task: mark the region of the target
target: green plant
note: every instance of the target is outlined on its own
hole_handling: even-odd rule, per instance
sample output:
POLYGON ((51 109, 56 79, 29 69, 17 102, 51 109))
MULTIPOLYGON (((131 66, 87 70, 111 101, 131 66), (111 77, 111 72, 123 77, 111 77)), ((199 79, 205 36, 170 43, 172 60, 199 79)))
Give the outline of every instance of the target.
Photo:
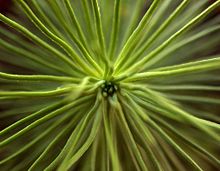
POLYGON ((67 0, 15 0, 26 14, 16 11, 17 17, 0 15, 0 20, 15 30, 4 26, 0 27, 0 59, 1 63, 0 82, 0 170, 86 170, 133 170, 151 171, 162 170, 168 171, 177 170, 216 170, 220 168, 219 154, 220 128, 219 121, 220 92, 219 81, 220 56, 213 52, 219 44, 219 15, 213 17, 209 16, 220 4, 220 0, 211 4, 206 0, 155 0, 151 2, 143 0, 78 0, 73 1, 67 0), (144 6, 148 7, 146 13, 141 18, 144 6), (33 22, 27 20, 26 16, 33 22))

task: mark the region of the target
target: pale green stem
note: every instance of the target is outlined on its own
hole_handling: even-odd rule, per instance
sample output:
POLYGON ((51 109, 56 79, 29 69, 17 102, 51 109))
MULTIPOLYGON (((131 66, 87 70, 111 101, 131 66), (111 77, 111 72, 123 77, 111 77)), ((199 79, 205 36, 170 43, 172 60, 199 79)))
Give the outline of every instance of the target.
POLYGON ((152 135, 149 130, 141 120, 142 119, 138 117, 137 113, 140 113, 141 111, 142 115, 148 116, 144 114, 143 113, 143 112, 139 106, 128 96, 130 95, 126 95, 126 96, 130 103, 125 102, 128 100, 124 99, 121 99, 122 103, 126 106, 126 108, 130 110, 131 114, 131 115, 126 116, 129 118, 130 122, 133 126, 134 130, 135 128, 138 135, 143 143, 143 147, 144 145, 146 149, 147 154, 148 152, 149 157, 158 171, 162 171, 162 167, 158 161, 158 160, 155 156, 155 155, 152 150, 153 150, 152 147, 154 145, 155 141, 152 136, 152 135))
POLYGON ((70 73, 69 73, 63 69, 60 68, 55 65, 40 58, 39 57, 39 56, 29 52, 30 51, 24 50, 26 49, 18 48, 18 47, 6 42, 7 41, 5 41, 1 39, 0 40, 0 45, 11 52, 16 53, 14 54, 19 55, 21 56, 29 59, 44 66, 52 69, 59 72, 60 73, 62 73, 66 75, 70 75, 70 73))
POLYGON ((92 36, 89 38, 93 39, 94 35, 93 28, 93 21, 91 17, 92 16, 90 11, 93 11, 89 9, 92 9, 90 8, 88 3, 90 2, 87 0, 82 0, 80 1, 82 4, 85 17, 85 21, 87 25, 88 30, 87 28, 87 30, 90 36, 92 36))
POLYGON ((220 77, 216 74, 212 72, 197 72, 199 73, 192 74, 191 73, 189 78, 189 74, 183 75, 182 74, 180 78, 177 74, 177 76, 171 77, 174 79, 167 79, 165 76, 164 78, 160 77, 160 79, 151 80, 143 81, 139 84, 145 83, 143 84, 152 84, 163 85, 166 81, 166 85, 171 85, 190 84, 204 84, 208 82, 216 82, 220 81, 220 77))
POLYGON ((17 108, 18 107, 9 109, 6 111, 2 111, 0 116, 0 120, 2 119, 3 121, 3 119, 12 117, 17 116, 22 116, 22 117, 26 116, 27 112, 29 115, 29 113, 33 113, 33 112, 42 108, 45 107, 45 104, 38 104, 40 105, 24 106, 17 108), (19 113, 18 111, 19 109, 19 113))
POLYGON ((217 159, 217 158, 204 148, 202 147, 197 143, 181 134, 181 132, 177 131, 179 130, 175 128, 171 125, 161 119, 157 116, 153 114, 150 116, 153 118, 161 124, 166 128, 175 134, 178 138, 182 140, 198 151, 202 153, 207 156, 208 156, 209 160, 213 163, 219 165, 220 165, 220 160, 217 159))
MULTIPOLYGON (((66 11, 67 11, 65 7, 63 6, 62 2, 55 1, 49 0, 45 2, 46 3, 48 7, 48 11, 51 11, 51 16, 54 16, 54 18, 52 18, 52 20, 57 22, 57 27, 59 26, 61 31, 67 38, 67 40, 66 40, 61 37, 59 38, 61 38, 65 41, 71 46, 74 41, 74 45, 76 44, 77 46, 81 43, 77 36, 75 36, 75 27, 73 27, 70 23, 70 19, 67 14, 66 11)), ((77 54, 79 52, 75 48, 75 46, 73 47, 74 53, 75 51, 78 56, 79 55, 81 54, 77 54)))
MULTIPOLYGON (((182 110, 172 103, 173 102, 169 100, 155 94, 153 95, 154 94, 143 95, 143 92, 135 92, 135 93, 139 98, 137 99, 137 97, 134 96, 141 105, 143 105, 145 109, 146 108, 157 112, 157 113, 169 118, 170 118, 182 123, 189 123, 195 126, 206 133, 208 135, 214 139, 218 140, 219 142, 219 138, 216 133, 216 132, 211 129, 220 130, 220 126, 217 123, 202 119, 192 115, 182 110), (143 99, 138 99, 141 97, 145 98, 143 99), (174 115, 174 113, 178 114, 179 115, 174 115), (153 105, 150 104, 153 103, 153 105)), ((142 91, 147 92, 147 90, 143 88, 139 87, 138 89, 142 89, 142 91)))
POLYGON ((135 92, 130 93, 126 91, 125 92, 129 93, 130 96, 135 99, 135 101, 139 103, 139 105, 143 106, 143 108, 145 108, 149 110, 153 111, 163 117, 167 117, 168 118, 179 122, 184 123, 184 120, 180 120, 182 119, 177 115, 173 115, 173 113, 168 110, 165 110, 163 106, 159 103, 154 102, 151 98, 147 98, 142 96, 139 96, 141 95, 139 94, 143 92, 138 92, 134 91, 135 92))
POLYGON ((187 160, 195 167, 195 169, 202 171, 202 170, 194 160, 186 153, 185 153, 183 149, 179 146, 158 126, 145 114, 145 113, 141 112, 136 113, 150 126, 161 134, 162 138, 163 136, 167 142, 168 142, 187 160))
POLYGON ((109 55, 108 55, 111 61, 113 60, 111 59, 115 59, 115 57, 116 46, 118 43, 119 26, 120 24, 120 8, 121 0, 115 0, 114 3, 114 13, 113 20, 112 31, 109 50, 109 55))
POLYGON ((98 2, 98 0, 92 0, 92 3, 94 11, 95 16, 96 30, 96 34, 98 38, 100 47, 102 49, 100 49, 102 53, 101 55, 102 61, 106 64, 104 65, 109 66, 109 61, 106 54, 106 50, 105 39, 103 32, 103 28, 101 19, 101 15, 100 8, 98 2))
MULTIPOLYGON (((45 168, 45 171, 49 171, 53 170, 57 167, 59 163, 61 163, 66 156, 69 151, 69 150, 71 147, 73 140, 74 142, 75 137, 77 134, 77 133, 81 127, 81 125, 84 121, 86 117, 88 118, 87 116, 88 112, 85 116, 85 114, 82 114, 82 118, 80 122, 76 127, 72 133, 69 137, 65 145, 59 154, 50 164, 50 165, 45 168)), ((98 99, 98 95, 96 101, 97 104, 98 99)))
MULTIPOLYGON (((184 46, 189 44, 195 41, 212 33, 220 30, 220 25, 214 25, 216 26, 211 26, 206 29, 205 29, 202 31, 187 38, 182 40, 183 41, 178 42, 172 46, 165 49, 164 49, 163 53, 161 53, 156 56, 146 64, 145 69, 145 70, 154 65, 158 62, 159 62, 163 59, 170 57, 169 54, 170 54, 176 50, 177 50, 184 47, 184 46)), ((208 48, 208 44, 206 44, 207 49, 208 48)))
POLYGON ((158 85, 148 84, 147 87, 149 87, 151 89, 161 91, 170 91, 185 90, 202 91, 220 91, 220 87, 218 86, 201 85, 194 85, 190 84, 186 85, 187 84, 183 85, 185 84, 177 85, 158 85))
MULTIPOLYGON (((88 51, 85 47, 86 46, 82 44, 78 38, 74 35, 73 30, 64 19, 65 18, 63 14, 62 16, 62 12, 58 5, 56 1, 50 1, 52 0, 48 1, 49 4, 53 10, 58 19, 66 31, 70 36, 72 40, 76 43, 77 46, 83 54, 88 63, 89 64, 93 66, 99 74, 102 74, 102 70, 101 69, 91 56, 88 51)), ((70 4, 65 0, 65 4, 67 5, 67 9, 70 10, 72 9, 70 4)), ((72 20, 72 17, 74 17, 74 21, 76 20, 75 15, 71 13, 73 15, 70 16, 72 20)), ((82 29, 80 28, 78 28, 79 26, 78 20, 77 22, 78 25, 77 29, 77 33, 78 31, 78 29, 82 29)), ((82 33, 78 34, 81 35, 79 34, 84 34, 82 33)), ((76 52, 75 53, 76 55, 76 52)))
POLYGON ((2 36, 3 38, 4 36, 7 37, 8 40, 13 40, 11 41, 15 42, 18 47, 22 47, 26 50, 32 51, 34 53, 39 55, 40 53, 42 56, 42 50, 39 50, 38 46, 37 48, 36 45, 30 44, 29 42, 25 41, 21 35, 17 35, 8 30, 4 29, 5 28, 0 27, 0 33, 2 36), (21 43, 22 40, 22 45, 21 43))
MULTIPOLYGON (((11 163, 15 162, 12 160, 10 163, 11 167, 10 168, 9 170, 14 171, 28 170, 27 169, 27 165, 30 163, 34 162, 34 161, 36 157, 36 156, 40 155, 40 154, 43 149, 44 147, 45 149, 45 144, 41 145, 43 144, 39 145, 38 143, 39 147, 38 148, 34 148, 31 150, 31 154, 30 156, 25 158, 26 157, 20 158, 20 161, 22 161, 16 164, 17 165, 12 164, 11 166, 11 163)), ((8 170, 7 168, 6 170, 8 170)))
MULTIPOLYGON (((111 119, 114 119, 114 123, 113 126, 119 125, 119 128, 121 128, 121 123, 118 118, 117 116, 118 116, 117 104, 118 104, 117 96, 115 94, 113 97, 108 99, 111 105, 111 109, 114 111, 114 115, 111 116, 115 116, 111 119)), ((130 157, 132 158, 127 157, 127 159, 131 160, 133 162, 134 166, 137 171, 141 171, 140 167, 139 166, 138 162, 133 151, 133 150, 130 145, 130 141, 129 141, 125 138, 127 138, 125 135, 124 140, 125 145, 126 143, 127 149, 123 149, 127 152, 127 150, 130 154, 130 157)), ((118 129, 114 127, 111 128, 115 131, 115 135, 117 138, 118 133, 117 132, 118 129)), ((117 139, 118 141, 118 138, 115 140, 115 145, 117 150, 117 144, 120 142, 116 141, 117 139)), ((123 136, 124 134, 124 129, 121 129, 120 131, 123 136)), ((121 151, 125 152, 122 150, 121 150, 121 151)), ((118 150, 120 150, 119 148, 118 150)))
MULTIPOLYGON (((56 157, 44 170, 47 171, 51 171, 55 169, 65 156, 68 152, 69 147, 70 149, 71 141, 73 141, 73 138, 76 134, 79 128, 79 126, 77 126, 72 133, 68 139, 66 144, 65 145, 62 149, 61 151, 56 157)), ((82 122, 82 118, 79 122, 80 123, 82 122)))
POLYGON ((91 151, 90 166, 90 170, 92 171, 96 171, 97 156, 99 155, 98 153, 100 137, 100 131, 97 135, 97 136, 93 143, 91 147, 92 148, 91 151))
MULTIPOLYGON (((142 87, 139 87, 138 89, 148 94, 147 96, 145 95, 141 95, 139 92, 138 95, 142 96, 146 98, 146 97, 150 96, 150 99, 163 109, 165 109, 169 113, 173 115, 173 113, 179 114, 178 115, 178 119, 182 118, 181 123, 182 121, 186 122, 185 121, 193 125, 194 125, 201 130, 205 132, 211 137, 216 140, 219 141, 219 137, 217 136, 215 131, 213 131, 213 129, 218 130, 220 130, 220 125, 214 122, 202 119, 192 115, 186 112, 181 109, 176 105, 172 103, 172 101, 165 98, 161 95, 160 94, 147 89, 142 87)), ((167 116, 169 116, 168 114, 167 116)))
POLYGON ((165 93, 165 95, 169 98, 173 100, 179 101, 183 101, 195 103, 199 103, 210 104, 220 105, 220 99, 208 97, 199 96, 185 95, 176 95, 165 93))
POLYGON ((23 9, 26 13, 27 15, 36 26, 37 27, 49 38, 62 48, 68 55, 73 61, 76 61, 80 68, 87 72, 88 73, 93 75, 93 76, 97 75, 92 71, 92 69, 88 67, 85 62, 81 59, 69 44, 68 44, 60 38, 58 37, 49 30, 48 29, 37 17, 32 11, 26 3, 22 0, 18 0, 19 3, 23 9))
POLYGON ((49 112, 58 108, 64 104, 64 101, 63 100, 58 102, 43 108, 42 109, 27 116, 23 118, 12 124, 4 129, 0 131, 0 136, 4 135, 9 132, 16 128, 17 128, 23 124, 35 119, 45 114, 46 116, 47 112, 49 112))
MULTIPOLYGON (((100 129, 102 118, 101 111, 98 111, 95 116, 93 126, 91 130, 91 132, 88 138, 78 151, 72 156, 71 157, 63 168, 68 170, 69 168, 70 170, 71 166, 73 166, 78 159, 86 152, 91 145, 95 138, 97 134, 99 129, 100 129)), ((58 169, 58 171, 63 171, 62 167, 60 166, 58 169)))
POLYGON ((72 60, 71 60, 62 53, 57 50, 53 47, 38 37, 32 33, 27 29, 14 21, 5 16, 0 13, 0 20, 2 21, 6 24, 20 32, 26 37, 36 43, 40 45, 51 52, 57 57, 61 59, 65 62, 72 68, 77 72, 81 72, 79 68, 74 64, 72 60))
POLYGON ((68 12, 70 16, 70 18, 72 22, 76 28, 78 34, 80 39, 81 39, 82 44, 86 47, 87 51, 89 51, 89 49, 90 49, 85 37, 85 36, 78 20, 72 7, 71 4, 70 0, 64 0, 64 2, 68 11, 68 12))
MULTIPOLYGON (((17 35, 13 33, 12 32, 7 30, 0 27, 0 34, 1 34, 8 38, 11 42, 11 40, 16 43, 17 48, 20 47, 22 48, 29 53, 28 57, 29 55, 30 57, 30 52, 33 55, 38 56, 38 60, 46 63, 46 58, 51 58, 51 54, 46 52, 42 50, 42 48, 35 45, 24 40, 21 36, 22 35, 17 35), (22 45, 21 43, 22 41, 22 45)), ((64 73, 65 71, 66 75, 74 75, 74 73, 70 72, 68 66, 62 66, 60 62, 56 62, 56 65, 55 63, 57 69, 55 70, 61 70, 61 69, 59 68, 62 67, 66 69, 62 69, 63 71, 62 72, 64 73), (61 66, 60 67, 59 67, 57 66, 61 66)), ((51 67, 52 68, 52 63, 50 62, 51 67)), ((55 68, 55 66, 53 66, 54 70, 55 68)), ((56 59, 56 55, 52 55, 55 56, 56 59)), ((11 45, 12 47, 12 44, 11 45)))
POLYGON ((160 0, 155 0, 148 10, 147 11, 137 27, 133 32, 132 34, 127 41, 119 55, 119 56, 116 61, 114 65, 115 67, 115 73, 119 72, 118 71, 127 59, 127 55, 134 49, 142 35, 143 34, 141 34, 148 23, 150 18, 158 7, 159 5, 160 0))
MULTIPOLYGON (((109 118, 110 126, 109 124, 111 134, 112 134, 113 147, 115 155, 116 155, 115 158, 119 160, 117 161, 120 162, 120 161, 119 157, 118 152, 119 151, 117 143, 118 143, 118 139, 117 134, 118 136, 117 129, 117 125, 115 116, 117 113, 115 109, 114 109, 111 105, 109 110, 110 115, 109 118)), ((119 162, 119 168, 122 169, 121 166, 121 165, 119 162)))
POLYGON ((142 170, 147 171, 148 171, 146 164, 143 159, 139 150, 132 134, 125 118, 124 113, 121 106, 119 102, 116 102, 116 106, 115 106, 118 112, 118 115, 116 116, 118 119, 120 124, 119 125, 121 128, 121 130, 123 133, 125 141, 128 141, 129 147, 127 148, 132 148, 132 151, 130 152, 134 153, 134 155, 138 163, 142 170))
MULTIPOLYGON (((152 71, 164 71, 175 70, 184 69, 190 67, 188 68, 193 67, 197 67, 195 68, 199 67, 201 64, 201 68, 207 64, 209 66, 213 64, 214 63, 220 64, 219 63, 220 59, 219 55, 214 55, 216 56, 209 56, 205 57, 205 59, 200 60, 186 63, 173 65, 169 66, 162 67, 151 70, 152 71)), ((205 66, 204 68, 206 68, 205 66)), ((196 70, 198 69, 194 69, 196 70)))
POLYGON ((211 113, 213 112, 211 111, 205 111, 202 109, 193 108, 193 106, 186 106, 188 107, 187 111, 190 113, 191 113, 197 117, 200 117, 206 120, 210 120, 216 122, 216 123, 220 123, 220 118, 219 118, 217 114, 216 116, 216 112, 211 113))
POLYGON ((0 72, 0 78, 3 79, 9 80, 22 81, 45 81, 60 82, 64 82, 79 83, 80 81, 80 79, 76 78, 60 76, 44 75, 25 75, 11 74, 0 72))
MULTIPOLYGON (((141 54, 137 54, 139 50, 143 47, 144 47, 144 45, 151 35, 155 32, 153 31, 157 28, 154 27, 158 25, 156 24, 160 24, 160 21, 164 14, 165 13, 166 13, 169 6, 172 1, 173 0, 167 0, 160 4, 160 8, 156 11, 155 15, 150 18, 149 21, 148 26, 147 24, 147 29, 143 32, 142 37, 138 42, 134 49, 129 51, 131 52, 128 55, 126 60, 121 67, 118 72, 120 72, 129 67, 129 65, 133 64, 135 62, 139 59, 141 58, 141 54), (129 63, 127 62, 132 61, 129 63)), ((144 51, 145 53, 145 50, 144 51)))
POLYGON ((123 65, 123 69, 124 68, 128 67, 131 63, 135 62, 144 52, 154 41, 169 25, 179 14, 186 6, 188 4, 189 0, 184 0, 176 9, 164 22, 147 40, 144 44, 141 45, 137 52, 130 57, 127 59, 129 60, 127 60, 125 65, 123 65))
POLYGON ((107 156, 108 158, 108 153, 106 149, 107 149, 106 142, 104 136, 105 138, 104 130, 101 130, 101 135, 99 149, 100 149, 99 153, 99 157, 100 155, 103 160, 102 161, 102 162, 97 163, 97 167, 101 169, 99 170, 103 170, 107 171, 108 169, 108 161, 106 160, 108 160, 107 156))
POLYGON ((146 5, 146 1, 144 0, 137 0, 135 4, 132 8, 133 9, 132 11, 131 18, 129 21, 126 17, 126 21, 128 20, 127 24, 127 28, 126 28, 124 36, 122 40, 121 44, 124 45, 131 35, 133 31, 134 31, 137 26, 141 15, 142 15, 141 12, 142 11, 144 6, 146 5))
POLYGON ((183 64, 166 67, 159 68, 155 70, 147 72, 139 73, 132 76, 129 74, 123 77, 124 76, 114 79, 117 80, 122 80, 124 79, 131 82, 145 80, 143 81, 154 78, 158 78, 168 76, 177 76, 191 73, 198 72, 202 72, 212 70, 219 69, 220 63, 220 57, 216 57, 216 58, 207 59, 194 62, 191 62, 183 64))
POLYGON ((171 168, 170 167, 169 171, 177 171, 175 170, 187 171, 185 167, 185 163, 182 162, 182 158, 179 158, 179 156, 176 152, 175 149, 171 148, 173 147, 169 145, 161 136, 157 136, 156 138, 162 152, 165 156, 168 161, 171 168))
POLYGON ((176 143, 172 138, 159 127, 153 120, 149 119, 150 120, 145 120, 147 124, 157 131, 165 140, 166 141, 182 156, 196 169, 194 170, 203 171, 204 171, 189 155, 177 144, 176 143))
POLYGON ((60 108, 46 115, 30 124, 21 130, 1 142, 0 143, 0 147, 2 147, 14 141, 19 137, 26 133, 32 129, 36 127, 53 118, 59 115, 64 114, 62 113, 74 107, 75 106, 79 105, 85 102, 90 97, 86 96, 88 97, 81 98, 60 108))
POLYGON ((44 22, 51 31, 59 37, 64 39, 64 36, 63 35, 57 28, 50 20, 45 14, 42 10, 38 3, 40 3, 35 0, 30 0, 29 2, 31 7, 32 5, 35 9, 37 13, 37 14, 42 21, 44 21, 44 22))
MULTIPOLYGON (((52 149, 53 151, 54 146, 60 141, 62 141, 63 136, 64 136, 70 131, 72 130, 70 129, 74 129, 73 128, 77 123, 81 117, 81 114, 83 113, 78 112, 76 117, 75 116, 66 127, 65 125, 65 128, 61 130, 61 131, 49 144, 44 150, 43 152, 35 161, 31 166, 29 169, 29 171, 35 170, 33 169, 36 167, 40 164, 43 160, 52 149)), ((69 112, 73 113, 77 109, 78 111, 80 107, 81 107, 83 106, 79 106, 75 108, 73 112, 72 110, 69 112)))
POLYGON ((55 90, 39 91, 0 91, 0 96, 10 96, 14 97, 12 96, 23 97, 43 97, 58 96, 66 94, 72 92, 74 88, 78 86, 79 85, 73 85, 69 87, 59 88, 58 88, 55 90))
POLYGON ((112 134, 110 130, 110 125, 109 121, 110 123, 109 116, 110 118, 109 114, 111 114, 107 109, 107 102, 104 98, 102 101, 102 111, 104 124, 105 136, 110 155, 112 163, 112 169, 115 171, 120 171, 121 169, 120 167, 118 155, 116 153, 114 148, 114 144, 112 134))
POLYGON ((82 136, 82 134, 86 131, 84 130, 88 127, 89 123, 91 120, 94 114, 96 115, 98 111, 100 101, 98 100, 97 99, 94 105, 88 113, 83 121, 80 125, 80 127, 76 134, 74 139, 71 144, 71 148, 70 146, 69 151, 63 160, 59 168, 60 168, 60 170, 64 169, 68 164, 67 164, 70 159, 73 154, 74 156, 74 150, 76 147, 76 145, 79 141, 82 136))
POLYGON ((158 47, 146 56, 141 60, 136 63, 130 67, 130 68, 123 72, 128 72, 131 76, 132 75, 138 71, 145 69, 145 65, 155 56, 161 52, 163 50, 172 42, 175 40, 181 35, 192 27, 200 21, 212 11, 220 5, 220 1, 219 0, 217 1, 211 5, 206 9, 190 21, 178 31, 175 33, 158 47))
POLYGON ((0 161, 0 165, 5 163, 11 160, 27 150, 28 149, 37 143, 42 139, 46 137, 44 136, 48 136, 49 132, 50 133, 56 128, 62 124, 66 119, 70 118, 70 115, 65 115, 65 116, 58 120, 54 123, 52 125, 48 126, 48 129, 37 137, 27 144, 25 145, 20 149, 9 156, 5 158, 6 159, 0 161))

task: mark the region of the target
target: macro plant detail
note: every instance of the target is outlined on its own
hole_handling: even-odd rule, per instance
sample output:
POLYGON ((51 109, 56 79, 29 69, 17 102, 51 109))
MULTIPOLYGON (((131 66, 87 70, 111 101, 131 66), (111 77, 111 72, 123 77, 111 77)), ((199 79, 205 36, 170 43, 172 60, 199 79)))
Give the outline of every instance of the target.
POLYGON ((220 0, 212 2, 205 0, 135 0, 14 0, 14 14, 0 14, 0 91, 0 169, 5 171, 44 170, 48 171, 52 170, 109 171, 177 171, 195 170, 202 171, 214 171, 220 169, 220 120, 219 116, 220 108, 220 56, 217 51, 220 44, 220 15, 215 13, 220 5, 220 0))

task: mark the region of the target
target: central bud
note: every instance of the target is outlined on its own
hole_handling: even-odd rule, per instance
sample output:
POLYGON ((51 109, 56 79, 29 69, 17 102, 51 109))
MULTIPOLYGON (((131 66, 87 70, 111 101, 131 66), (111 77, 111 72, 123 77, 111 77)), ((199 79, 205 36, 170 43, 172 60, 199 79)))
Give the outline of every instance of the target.
POLYGON ((105 81, 104 85, 103 83, 101 87, 102 89, 102 95, 105 97, 111 96, 112 97, 117 90, 118 88, 114 83, 109 81, 105 81))

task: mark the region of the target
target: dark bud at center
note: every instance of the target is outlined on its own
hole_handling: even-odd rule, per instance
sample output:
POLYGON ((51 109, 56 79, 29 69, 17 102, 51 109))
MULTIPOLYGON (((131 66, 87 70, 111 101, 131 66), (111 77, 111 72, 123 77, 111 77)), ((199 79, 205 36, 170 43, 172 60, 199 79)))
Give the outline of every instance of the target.
POLYGON ((117 87, 114 83, 110 82, 107 82, 107 81, 101 86, 102 90, 102 93, 104 97, 113 96, 116 91, 117 91, 117 87))

